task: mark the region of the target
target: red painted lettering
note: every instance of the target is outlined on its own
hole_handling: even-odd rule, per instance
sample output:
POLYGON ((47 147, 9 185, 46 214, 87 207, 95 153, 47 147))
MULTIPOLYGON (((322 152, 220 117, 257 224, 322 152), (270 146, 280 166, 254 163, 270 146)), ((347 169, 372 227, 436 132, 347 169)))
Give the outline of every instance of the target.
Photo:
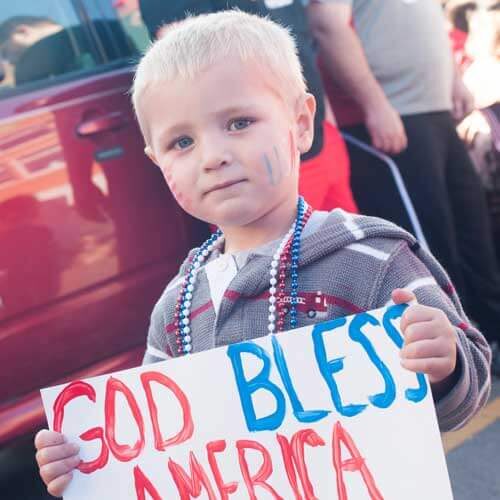
POLYGON ((339 500, 347 500, 348 498, 343 475, 344 471, 354 472, 359 471, 368 490, 371 500, 384 500, 376 485, 374 479, 366 465, 365 460, 361 455, 352 438, 342 426, 340 422, 336 422, 333 431, 333 462, 337 478, 337 490, 339 500), (341 443, 349 450, 351 458, 342 461, 341 450, 341 443))
POLYGON ((181 443, 192 437, 194 427, 191 412, 190 404, 185 394, 173 380, 166 376, 158 372, 150 371, 152 372, 145 372, 141 374, 141 381, 145 391, 153 429, 155 442, 155 448, 160 451, 164 451, 169 446, 176 445, 181 443), (183 414, 183 426, 179 433, 168 439, 164 439, 161 433, 159 424, 157 407, 154 400, 151 387, 151 382, 155 382, 168 388, 175 395, 181 406, 183 414))
POLYGON ((296 470, 297 470, 302 486, 306 500, 317 500, 309 477, 305 460, 305 444, 315 447, 325 445, 325 443, 317 433, 311 429, 305 429, 297 432, 293 435, 290 443, 285 436, 277 434, 277 439, 281 449, 287 475, 297 500, 303 500, 299 491, 296 478, 296 470))
POLYGON ((267 490, 275 499, 284 500, 266 481, 273 471, 271 458, 269 453, 265 447, 256 441, 246 440, 238 440, 236 444, 238 451, 238 455, 240 467, 249 495, 251 500, 257 500, 257 497, 255 493, 255 486, 259 486, 267 490), (245 449, 252 449, 260 452, 263 458, 263 462, 257 473, 251 476, 245 454, 245 449))
POLYGON ((216 496, 206 473, 192 452, 190 452, 190 472, 191 476, 188 476, 181 466, 180 466, 171 459, 169 459, 168 466, 179 493, 181 500, 190 500, 191 497, 198 497, 201 493, 202 485, 207 492, 209 500, 217 500, 216 496))
POLYGON ((222 500, 226 500, 229 498, 229 494, 233 493, 237 490, 238 484, 237 482, 224 483, 222 476, 215 457, 215 453, 224 451, 226 447, 226 442, 223 440, 216 441, 210 442, 206 445, 207 450, 208 460, 218 489, 222 500))
POLYGON ((111 451, 117 459, 124 462, 129 461, 137 457, 141 452, 144 447, 145 442, 144 435, 144 424, 142 416, 136 400, 129 388, 122 382, 114 377, 110 377, 107 382, 105 400, 105 432, 106 440, 111 451), (136 423, 139 434, 139 438, 133 446, 118 444, 115 437, 115 413, 116 393, 121 392, 125 397, 136 423))
MULTIPOLYGON (((64 409, 66 404, 78 397, 85 396, 95 403, 96 399, 96 394, 94 388, 88 383, 81 381, 74 381, 64 388, 58 396, 53 405, 54 416, 53 423, 53 429, 58 432, 62 432, 62 425, 64 418, 64 409)), ((86 462, 80 462, 78 468, 82 473, 89 474, 104 467, 107 463, 109 458, 109 451, 104 441, 103 434, 103 429, 100 427, 94 427, 83 433, 79 436, 82 440, 89 441, 96 439, 101 440, 101 450, 99 456, 94 460, 86 462)))
POLYGON ((152 500, 162 500, 162 498, 159 494, 156 489, 148 478, 147 478, 139 467, 140 466, 135 466, 133 470, 134 476, 135 492, 136 490, 137 500, 146 500, 145 493, 146 492, 148 493, 152 500))

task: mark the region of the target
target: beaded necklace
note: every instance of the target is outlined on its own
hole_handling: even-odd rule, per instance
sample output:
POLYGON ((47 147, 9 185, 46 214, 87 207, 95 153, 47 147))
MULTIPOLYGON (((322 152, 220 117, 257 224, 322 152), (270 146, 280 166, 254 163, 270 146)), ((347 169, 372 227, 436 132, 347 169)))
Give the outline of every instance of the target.
MULTIPOLYGON (((289 264, 290 270, 290 329, 297 328, 298 267, 300 252, 300 241, 302 232, 305 225, 312 213, 312 209, 306 203, 303 198, 299 197, 297 208, 297 216, 291 227, 278 246, 271 262, 270 271, 268 309, 269 314, 268 332, 273 333, 283 331, 286 311, 284 305, 286 274, 286 270, 289 264)), ((210 238, 201 245, 190 262, 186 275, 182 283, 181 290, 175 308, 174 319, 177 348, 178 354, 188 354, 192 351, 191 308, 197 275, 204 261, 208 259, 213 250, 222 245, 224 238, 222 231, 217 230, 210 238)))

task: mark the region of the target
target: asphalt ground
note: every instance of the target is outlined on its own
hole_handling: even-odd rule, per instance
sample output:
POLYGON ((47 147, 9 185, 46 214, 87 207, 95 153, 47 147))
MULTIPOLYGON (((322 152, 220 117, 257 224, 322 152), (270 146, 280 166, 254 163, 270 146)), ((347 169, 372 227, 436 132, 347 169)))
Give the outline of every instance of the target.
POLYGON ((500 500, 500 379, 493 378, 492 392, 487 406, 470 422, 463 428, 457 431, 443 435, 443 442, 453 491, 455 500, 500 500))
MULTIPOLYGON (((467 425, 458 431, 443 435, 443 445, 445 450, 449 473, 455 500, 500 500, 500 379, 494 377, 492 392, 487 406, 467 425)), ((54 498, 46 494, 42 483, 38 476, 34 461, 34 454, 32 440, 25 442, 15 453, 5 454, 0 451, 0 500, 46 500, 54 498)), ((440 500, 436 498, 422 500, 440 500)))

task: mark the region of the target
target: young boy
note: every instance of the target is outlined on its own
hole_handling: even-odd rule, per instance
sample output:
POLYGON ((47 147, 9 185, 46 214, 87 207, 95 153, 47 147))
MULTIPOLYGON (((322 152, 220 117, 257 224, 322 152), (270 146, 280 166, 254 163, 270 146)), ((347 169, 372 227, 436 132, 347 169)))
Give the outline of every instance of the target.
MULTIPOLYGON (((406 310, 401 322, 406 341, 401 353, 402 363, 409 370, 428 373, 442 430, 460 427, 486 402, 489 391, 489 350, 481 334, 468 324, 453 288, 441 266, 404 230, 379 219, 351 215, 342 211, 312 212, 298 195, 299 156, 309 148, 313 139, 314 96, 307 94, 293 40, 287 31, 272 21, 236 11, 230 11, 190 18, 171 26, 165 36, 152 46, 138 66, 133 91, 133 101, 146 144, 146 154, 159 166, 179 203, 187 212, 221 228, 208 242, 191 252, 178 274, 168 286, 153 311, 144 364, 383 306, 392 299, 397 303, 419 300, 406 310), (322 307, 316 306, 316 297, 322 297, 322 307)), ((60 495, 71 478, 71 471, 78 465, 77 447, 57 433, 42 430, 35 439, 40 473, 51 494, 60 495)))

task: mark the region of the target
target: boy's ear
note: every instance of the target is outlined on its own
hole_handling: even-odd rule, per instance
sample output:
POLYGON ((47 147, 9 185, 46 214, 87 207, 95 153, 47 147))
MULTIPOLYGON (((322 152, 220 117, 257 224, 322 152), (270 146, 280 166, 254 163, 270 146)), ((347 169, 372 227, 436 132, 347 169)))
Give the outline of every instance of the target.
POLYGON ((144 152, 149 159, 158 166, 159 166, 155 155, 154 154, 150 146, 146 145, 144 149, 144 152))
POLYGON ((297 100, 296 114, 297 134, 297 146, 301 154, 306 153, 311 148, 314 137, 314 118, 316 110, 316 101, 314 96, 310 93, 306 93, 297 100))

